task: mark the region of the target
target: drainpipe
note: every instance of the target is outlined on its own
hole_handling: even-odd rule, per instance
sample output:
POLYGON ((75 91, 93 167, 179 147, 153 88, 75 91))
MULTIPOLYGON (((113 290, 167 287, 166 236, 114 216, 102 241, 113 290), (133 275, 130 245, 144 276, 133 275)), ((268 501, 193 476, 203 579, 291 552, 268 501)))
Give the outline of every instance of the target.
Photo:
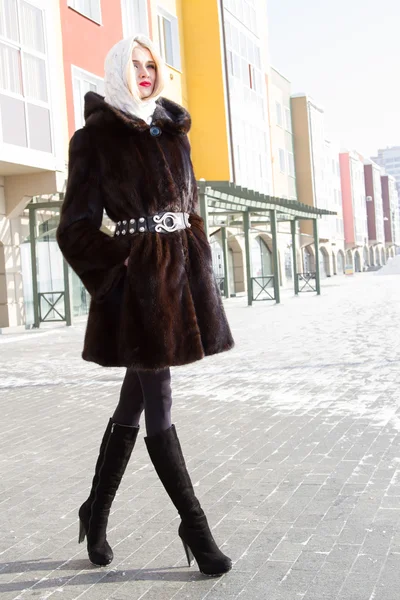
POLYGON ((229 137, 231 161, 232 169, 232 178, 234 183, 236 184, 236 171, 234 154, 233 141, 232 115, 231 108, 230 96, 229 79, 229 72, 227 58, 226 36, 225 32, 224 9, 223 0, 219 0, 221 23, 221 29, 223 50, 223 54, 225 81, 226 102, 227 110, 227 116, 229 137))

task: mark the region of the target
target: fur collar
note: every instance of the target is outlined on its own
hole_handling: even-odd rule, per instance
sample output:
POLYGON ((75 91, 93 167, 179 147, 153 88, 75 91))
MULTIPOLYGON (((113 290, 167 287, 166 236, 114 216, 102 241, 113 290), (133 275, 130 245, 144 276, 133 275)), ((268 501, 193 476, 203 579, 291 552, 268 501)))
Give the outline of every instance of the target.
POLYGON ((159 98, 156 102, 156 106, 151 125, 149 125, 143 120, 136 116, 121 111, 105 102, 104 97, 94 92, 88 92, 85 96, 85 107, 84 112, 85 120, 87 125, 101 122, 105 118, 109 121, 116 121, 138 131, 143 131, 148 130, 150 126, 157 126, 162 130, 177 134, 186 134, 190 130, 191 120, 189 113, 180 105, 164 97, 159 98))

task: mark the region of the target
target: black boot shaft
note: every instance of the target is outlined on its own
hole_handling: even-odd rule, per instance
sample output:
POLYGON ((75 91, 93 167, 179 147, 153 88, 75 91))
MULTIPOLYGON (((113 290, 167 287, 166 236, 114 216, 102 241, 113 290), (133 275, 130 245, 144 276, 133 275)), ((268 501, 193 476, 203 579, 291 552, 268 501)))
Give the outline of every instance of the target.
POLYGON ((145 440, 150 457, 158 475, 165 489, 182 518, 178 533, 183 543, 189 564, 191 563, 191 554, 196 559, 201 572, 206 575, 217 576, 229 571, 232 566, 231 560, 220 551, 212 535, 205 515, 195 494, 187 469, 175 427, 173 425, 168 429, 155 436, 146 437, 145 440))
POLYGON ((179 513, 182 520, 192 519, 198 517, 202 517, 204 514, 196 497, 190 477, 188 473, 180 443, 174 424, 168 429, 155 436, 145 438, 145 442, 151 459, 157 473, 165 489, 179 513))
POLYGON ((139 427, 131 427, 114 424, 111 419, 104 435, 97 462, 90 495, 80 508, 79 512, 80 524, 80 533, 79 540, 83 541, 85 534, 87 538, 89 558, 95 565, 105 565, 110 563, 113 557, 113 553, 106 539, 106 532, 111 506, 125 471, 138 435, 139 427))

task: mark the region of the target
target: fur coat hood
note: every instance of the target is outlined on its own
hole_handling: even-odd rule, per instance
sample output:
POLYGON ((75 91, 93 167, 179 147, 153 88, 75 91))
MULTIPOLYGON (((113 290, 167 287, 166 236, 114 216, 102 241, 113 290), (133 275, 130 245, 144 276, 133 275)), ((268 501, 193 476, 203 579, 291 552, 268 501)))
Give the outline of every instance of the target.
POLYGON ((190 147, 187 135, 190 129, 190 116, 184 108, 165 98, 159 99, 150 125, 138 117, 122 112, 108 104, 97 94, 90 92, 85 97, 85 126, 74 134, 70 142, 68 182, 57 237, 62 252, 91 295, 91 302, 82 357, 104 366, 121 366, 152 370, 186 364, 231 348, 233 341, 213 272, 211 250, 205 234, 202 220, 197 213, 197 186, 190 157, 190 147), (189 214, 190 227, 169 233, 144 232, 112 237, 100 230, 104 210, 114 223, 155 215, 160 212, 181 212, 189 214), (128 267, 124 264, 129 257, 128 267))
MULTIPOLYGON (((150 125, 145 121, 137 116, 123 112, 107 103, 102 96, 93 92, 88 92, 85 97, 84 117, 87 126, 97 123, 103 126, 107 123, 118 126, 125 125, 130 128, 137 131, 144 131, 149 129, 150 125)), ((183 107, 168 99, 161 97, 156 102, 156 108, 153 114, 151 126, 157 126, 164 130, 177 134, 186 134, 190 131, 191 125, 191 119, 189 114, 183 107)))

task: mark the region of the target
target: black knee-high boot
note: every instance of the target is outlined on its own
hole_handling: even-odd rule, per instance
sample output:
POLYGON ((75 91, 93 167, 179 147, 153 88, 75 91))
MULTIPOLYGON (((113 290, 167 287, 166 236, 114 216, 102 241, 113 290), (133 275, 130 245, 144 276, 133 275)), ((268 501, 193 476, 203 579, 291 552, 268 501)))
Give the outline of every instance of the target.
POLYGON ((86 535, 89 559, 94 565, 104 566, 112 562, 113 552, 106 539, 106 531, 110 509, 129 460, 138 435, 139 427, 132 427, 116 424, 110 419, 102 441, 89 497, 82 505, 79 510, 80 527, 79 532, 79 543, 83 542, 86 535))
POLYGON ((182 451, 174 424, 168 429, 154 436, 144 438, 152 462, 163 485, 179 513, 182 520, 178 532, 183 544, 190 567, 194 557, 198 564, 200 570, 203 574, 213 576, 221 575, 232 568, 232 561, 220 551, 212 535, 205 515, 195 494, 185 463, 182 451))

